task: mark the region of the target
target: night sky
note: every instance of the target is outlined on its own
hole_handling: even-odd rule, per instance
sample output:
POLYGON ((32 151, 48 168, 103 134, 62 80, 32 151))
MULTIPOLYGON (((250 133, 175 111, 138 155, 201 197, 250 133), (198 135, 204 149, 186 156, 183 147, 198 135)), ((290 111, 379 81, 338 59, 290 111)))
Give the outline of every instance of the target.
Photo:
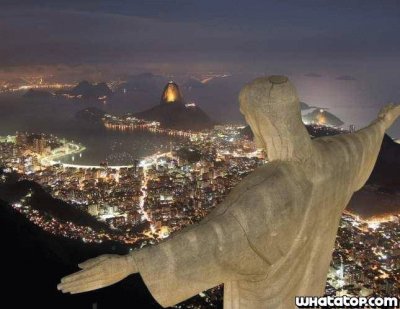
MULTIPOLYGON (((301 98, 310 104, 335 108, 342 117, 347 117, 340 109, 346 107, 358 109, 351 114, 357 124, 367 123, 380 107, 390 101, 400 101, 399 73, 400 69, 400 1, 381 1, 230 1, 201 0, 158 1, 38 0, 34 1, 10 0, 0 0, 0 78, 8 78, 30 73, 52 74, 61 77, 65 75, 85 76, 95 72, 110 77, 135 72, 227 72, 234 74, 287 74, 295 81, 301 98)), ((394 133, 400 137, 400 127, 397 123, 394 133)))

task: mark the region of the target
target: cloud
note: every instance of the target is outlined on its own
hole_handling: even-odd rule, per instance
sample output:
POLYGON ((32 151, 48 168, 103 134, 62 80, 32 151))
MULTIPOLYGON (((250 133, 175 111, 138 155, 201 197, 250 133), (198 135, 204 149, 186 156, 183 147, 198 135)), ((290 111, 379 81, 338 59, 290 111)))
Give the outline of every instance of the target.
POLYGON ((323 76, 317 73, 309 72, 311 73, 304 74, 304 76, 314 78, 320 78, 323 76))
POLYGON ((351 81, 357 80, 356 79, 356 78, 350 75, 343 75, 336 77, 336 80, 351 81))
POLYGON ((213 1, 209 0, 199 1, 182 0, 168 1, 168 6, 161 0, 148 1, 66 0, 0 0, 0 74, 10 68, 14 70, 35 66, 68 66, 72 68, 91 66, 98 71, 107 65, 113 70, 126 72, 132 69, 156 70, 160 72, 181 71, 214 71, 245 72, 286 71, 290 74, 294 70, 301 73, 311 71, 306 77, 318 79, 323 76, 312 71, 329 73, 329 67, 334 67, 337 62, 343 63, 377 56, 397 59, 400 46, 400 36, 394 35, 400 31, 400 21, 388 7, 381 11, 369 8, 368 18, 361 16, 356 22, 350 17, 357 11, 355 7, 345 14, 339 4, 313 5, 315 10, 296 2, 277 1, 272 10, 269 1, 250 1, 258 3, 251 5, 247 3, 233 5, 229 0, 213 1), (380 26, 378 30, 370 21, 372 17, 380 26), (221 11, 225 12, 223 17, 219 16, 221 11), (341 14, 332 14, 338 10, 341 14))
MULTIPOLYGON (((373 31, 376 26, 370 23, 370 17, 361 19, 358 23, 341 15, 332 14, 331 8, 320 6, 321 13, 306 9, 303 4, 275 3, 273 11, 265 1, 256 1, 257 5, 230 5, 230 1, 196 1, 176 0, 164 5, 164 1, 150 1, 52 0, 5 0, 9 5, 0 4, 0 35, 1 41, 0 60, 19 56, 28 62, 41 63, 55 61, 69 62, 69 58, 85 61, 100 62, 132 57, 141 52, 145 54, 149 52, 189 54, 193 60, 192 52, 228 55, 234 53, 254 58, 254 54, 264 58, 274 53, 288 57, 305 55, 320 56, 364 55, 372 52, 397 51, 400 45, 400 39, 394 35, 399 29, 400 22, 390 21, 380 23, 380 31, 373 31), (229 8, 222 19, 216 12, 222 11, 214 7, 225 9, 228 4, 229 8), (360 32, 361 27, 368 36, 368 41, 360 32), (292 15, 302 17, 300 22, 292 15)), ((390 11, 386 9, 384 18, 388 19, 390 11)), ((377 24, 380 16, 376 16, 377 24)))

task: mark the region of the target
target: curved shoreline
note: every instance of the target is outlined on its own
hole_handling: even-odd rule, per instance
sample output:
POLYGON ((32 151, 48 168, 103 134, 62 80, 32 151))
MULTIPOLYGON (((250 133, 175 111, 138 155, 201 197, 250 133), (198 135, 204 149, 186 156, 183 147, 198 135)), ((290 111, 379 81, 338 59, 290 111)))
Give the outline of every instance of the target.
MULTIPOLYGON (((87 148, 84 146, 70 142, 64 140, 63 146, 56 149, 53 151, 55 152, 63 150, 63 152, 58 153, 54 153, 51 155, 43 157, 40 161, 42 165, 47 166, 51 166, 59 164, 66 168, 87 169, 101 169, 105 166, 97 165, 90 165, 78 164, 64 163, 57 159, 67 156, 84 152, 87 148), (67 153, 65 148, 66 146, 70 149, 75 149, 67 153)), ((157 152, 150 155, 143 157, 140 161, 139 166, 148 166, 153 164, 156 159, 163 156, 172 156, 171 152, 165 152, 163 153, 157 152)), ((132 168, 133 164, 129 165, 107 166, 108 169, 113 169, 117 170, 125 168, 132 168)))

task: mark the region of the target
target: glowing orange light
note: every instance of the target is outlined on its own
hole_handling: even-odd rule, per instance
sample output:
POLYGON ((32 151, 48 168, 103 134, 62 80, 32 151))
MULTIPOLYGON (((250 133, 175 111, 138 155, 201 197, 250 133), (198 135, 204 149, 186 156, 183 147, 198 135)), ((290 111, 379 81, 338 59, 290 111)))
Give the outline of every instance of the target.
POLYGON ((322 112, 320 113, 316 116, 317 123, 320 125, 325 125, 327 122, 327 120, 324 114, 322 112))
POLYGON ((169 103, 176 101, 177 97, 176 88, 172 85, 174 84, 169 84, 164 94, 165 101, 169 103))

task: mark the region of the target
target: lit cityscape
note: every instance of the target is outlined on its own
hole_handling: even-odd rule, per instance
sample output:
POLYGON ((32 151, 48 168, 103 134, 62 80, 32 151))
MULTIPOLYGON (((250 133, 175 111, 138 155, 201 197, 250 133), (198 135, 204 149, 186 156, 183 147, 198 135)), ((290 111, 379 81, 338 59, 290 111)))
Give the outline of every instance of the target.
POLYGON ((3 268, 3 307, 55 309, 163 309, 269 309, 320 308, 395 308, 388 301, 400 301, 400 105, 399 73, 400 69, 400 0, 298 1, 153 0, 149 1, 87 0, 8 0, 0 2, 0 233, 2 248, 0 264, 3 268), (341 306, 349 298, 353 303, 341 306))
MULTIPOLYGON (((220 203, 233 187, 258 166, 268 164, 263 158, 263 153, 257 150, 252 141, 242 134, 243 126, 224 125, 198 134, 187 133, 187 138, 168 152, 154 154, 135 161, 129 166, 108 166, 106 162, 96 166, 88 166, 61 163, 62 156, 75 155, 85 151, 85 147, 50 135, 22 133, 0 139, 0 161, 6 173, 17 172, 20 180, 28 180, 38 183, 52 196, 73 205, 106 224, 111 229, 96 231, 89 227, 60 221, 32 208, 29 203, 32 191, 11 206, 44 230, 54 234, 87 242, 99 243, 108 240, 124 243, 133 248, 154 244, 186 226, 198 222, 220 203)), ((346 212, 342 218, 327 284, 327 295, 391 295, 398 292, 399 282, 400 245, 395 240, 400 232, 398 215, 375 221, 365 222, 356 215, 346 212)), ((131 130, 150 130, 157 134, 165 134, 165 131, 154 130, 156 123, 128 117, 123 120, 117 120, 112 116, 106 116, 105 121, 123 121, 137 123, 131 130)), ((315 132, 330 134, 336 129, 314 125, 315 132)), ((212 297, 212 293, 203 294, 205 298, 212 297)), ((220 289, 215 289, 215 293, 220 293, 220 289)), ((342 129, 335 133, 343 133, 342 129)))
POLYGON ((121 117, 114 116, 107 114, 102 119, 104 125, 107 129, 120 131, 125 132, 123 131, 145 130, 149 132, 160 134, 165 134, 171 136, 190 138, 195 139, 199 138, 203 133, 180 130, 176 130, 167 128, 160 127, 160 122, 154 121, 148 121, 134 117, 129 114, 121 117))

